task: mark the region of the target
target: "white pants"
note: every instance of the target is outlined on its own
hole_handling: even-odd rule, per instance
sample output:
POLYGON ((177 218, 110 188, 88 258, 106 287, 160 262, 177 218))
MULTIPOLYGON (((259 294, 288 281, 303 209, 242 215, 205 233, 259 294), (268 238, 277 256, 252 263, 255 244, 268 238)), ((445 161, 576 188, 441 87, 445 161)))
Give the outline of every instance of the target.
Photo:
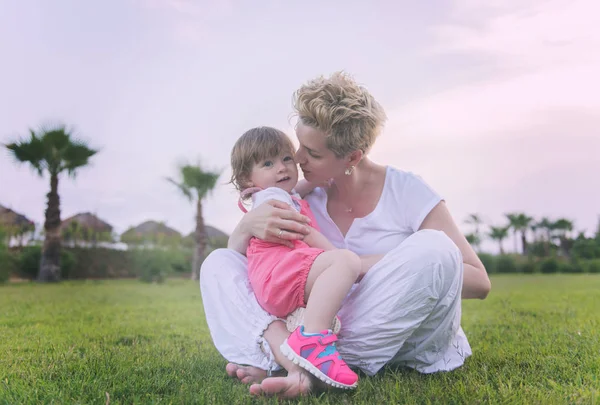
MULTIPOLYGON (((460 325, 463 271, 462 256, 455 244, 442 231, 422 230, 410 236, 381 259, 348 294, 338 314, 342 323, 337 348, 347 364, 361 368, 367 375, 374 375, 385 363, 410 367, 424 373, 452 370, 462 365, 472 351, 460 325)), ((265 312, 256 300, 248 279, 245 256, 227 248, 211 252, 202 265, 200 283, 206 319, 216 348, 229 361, 253 366, 267 370, 278 368, 268 345, 262 336, 269 324, 277 318, 265 312)))

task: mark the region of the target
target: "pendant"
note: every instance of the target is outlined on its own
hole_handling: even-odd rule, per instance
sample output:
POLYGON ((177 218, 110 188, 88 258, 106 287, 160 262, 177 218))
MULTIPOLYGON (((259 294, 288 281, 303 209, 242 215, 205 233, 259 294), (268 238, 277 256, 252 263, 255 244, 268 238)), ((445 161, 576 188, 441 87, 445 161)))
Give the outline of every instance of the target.
POLYGON ((345 211, 346 213, 350 213, 354 210, 351 208, 346 208, 345 211))

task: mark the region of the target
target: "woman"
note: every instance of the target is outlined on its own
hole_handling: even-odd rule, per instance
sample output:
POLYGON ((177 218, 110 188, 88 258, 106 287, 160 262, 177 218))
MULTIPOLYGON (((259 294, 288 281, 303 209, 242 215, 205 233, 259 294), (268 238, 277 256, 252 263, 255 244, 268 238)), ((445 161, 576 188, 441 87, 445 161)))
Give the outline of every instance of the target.
MULTIPOLYGON (((367 90, 342 73, 336 73, 328 78, 318 78, 301 87, 295 94, 295 107, 298 117, 296 133, 300 146, 295 157, 307 180, 316 184, 329 183, 329 187, 317 188, 306 198, 324 235, 337 247, 352 250, 360 256, 362 263, 361 278, 348 295, 338 315, 342 323, 338 348, 346 362, 372 376, 386 364, 409 366, 423 373, 451 370, 462 365, 472 351, 460 326, 461 298, 485 298, 491 287, 485 268, 455 223, 440 196, 415 175, 373 162, 366 155, 382 129, 387 115, 367 90)), ((250 393, 292 397, 310 392, 313 383, 309 376, 280 353, 279 347, 289 334, 284 322, 264 312, 255 299, 247 277, 245 251, 251 237, 287 244, 308 234, 307 219, 280 202, 272 201, 245 215, 230 237, 228 248, 215 251, 204 260, 201 273, 201 289, 207 321, 216 347, 228 361, 227 374, 251 385, 250 393), (267 377, 267 370, 276 370, 280 366, 288 372, 286 377, 267 377)))

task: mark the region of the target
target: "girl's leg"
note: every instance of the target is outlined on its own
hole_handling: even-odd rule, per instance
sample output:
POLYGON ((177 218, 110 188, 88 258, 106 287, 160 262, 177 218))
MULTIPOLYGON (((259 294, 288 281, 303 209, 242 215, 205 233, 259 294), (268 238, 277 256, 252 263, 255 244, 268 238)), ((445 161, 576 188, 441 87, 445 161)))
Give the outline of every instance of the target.
POLYGON ((340 309, 341 304, 357 279, 361 268, 361 262, 357 255, 347 250, 333 250, 322 253, 316 258, 311 267, 305 288, 305 294, 308 298, 304 319, 304 325, 297 328, 281 346, 281 351, 296 364, 316 376, 327 384, 335 387, 349 389, 357 386, 358 377, 341 358, 336 348, 337 336, 329 330, 332 320, 340 309))
POLYGON ((281 353, 280 346, 290 334, 285 325, 282 321, 274 321, 265 331, 264 336, 273 350, 276 362, 287 370, 288 374, 284 377, 272 377, 264 379, 257 384, 253 384, 250 388, 250 393, 254 395, 275 395, 286 398, 290 398, 308 394, 312 390, 313 384, 313 380, 306 371, 294 363, 281 353))
POLYGON ((330 328, 332 321, 338 312, 343 301, 359 276, 361 266, 361 262, 358 256, 349 250, 332 250, 321 253, 315 260, 309 272, 305 288, 305 299, 307 303, 304 318, 304 330, 308 333, 317 333, 330 328))

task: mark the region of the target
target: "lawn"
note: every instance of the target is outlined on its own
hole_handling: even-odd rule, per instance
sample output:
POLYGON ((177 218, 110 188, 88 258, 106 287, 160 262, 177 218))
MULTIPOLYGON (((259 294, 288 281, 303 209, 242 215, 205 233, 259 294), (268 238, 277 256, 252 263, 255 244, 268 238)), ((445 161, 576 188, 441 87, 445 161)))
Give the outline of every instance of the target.
MULTIPOLYGON (((223 404, 263 402, 276 403, 274 399, 253 400, 247 393, 247 388, 227 378, 224 369, 226 363, 214 349, 205 321, 198 285, 190 281, 170 280, 164 285, 150 285, 129 280, 113 281, 65 282, 59 285, 13 284, 0 287, 0 404, 53 403, 172 403, 179 404, 200 403, 223 404)), ((493 277, 493 291, 486 301, 465 301, 463 307, 463 326, 475 353, 461 369, 448 373, 421 375, 413 371, 387 369, 371 379, 363 376, 357 390, 349 393, 330 392, 296 402, 305 403, 385 404, 390 403, 514 403, 540 404, 563 403, 600 403, 600 275, 538 275, 524 276, 509 275, 493 277)))

